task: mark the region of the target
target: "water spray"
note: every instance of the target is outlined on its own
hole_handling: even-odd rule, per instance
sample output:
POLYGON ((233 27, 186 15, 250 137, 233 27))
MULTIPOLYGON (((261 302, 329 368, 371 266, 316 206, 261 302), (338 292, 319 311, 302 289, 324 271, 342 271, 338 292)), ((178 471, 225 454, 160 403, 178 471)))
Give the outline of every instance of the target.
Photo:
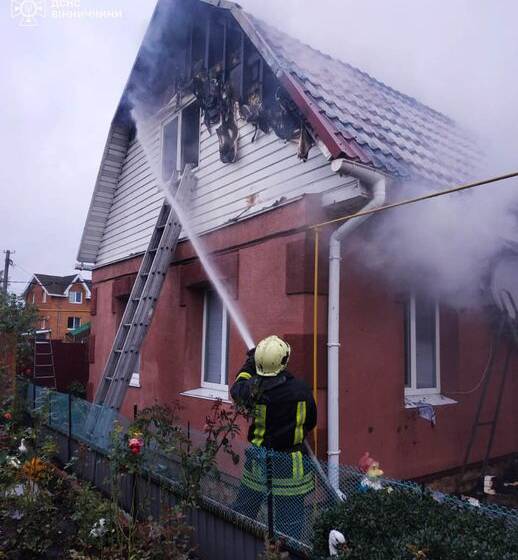
POLYGON ((192 245, 212 285, 218 294, 224 307, 230 316, 248 350, 254 348, 255 344, 250 332, 241 312, 222 281, 203 243, 194 230, 187 213, 162 179, 162 174, 160 162, 161 158, 153 157, 150 147, 152 143, 151 139, 146 137, 145 130, 145 120, 138 111, 134 109, 133 116, 136 124, 138 141, 150 166, 152 173, 156 180, 157 185, 169 204, 175 211, 184 231, 192 245))

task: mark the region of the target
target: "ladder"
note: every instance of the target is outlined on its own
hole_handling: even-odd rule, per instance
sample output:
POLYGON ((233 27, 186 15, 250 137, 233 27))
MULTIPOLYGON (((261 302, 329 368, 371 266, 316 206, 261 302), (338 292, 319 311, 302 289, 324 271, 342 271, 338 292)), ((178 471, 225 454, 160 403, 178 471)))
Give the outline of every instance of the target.
POLYGON ((40 384, 51 389, 57 389, 56 383, 55 368, 52 345, 52 341, 50 337, 51 330, 35 331, 33 354, 33 380, 36 384, 40 384))
POLYGON ((495 335, 486 371, 486 376, 483 382, 482 389, 464 458, 462 468, 456 484, 456 491, 459 491, 465 475, 479 430, 485 427, 490 428, 482 466, 481 475, 482 479, 486 473, 492 449, 498 421, 512 354, 518 346, 518 330, 515 319, 518 315, 518 311, 511 295, 508 291, 503 291, 501 297, 507 305, 503 309, 510 309, 509 304, 517 313, 502 312, 498 329, 495 335), (496 403, 489 420, 482 420, 482 414, 485 406, 488 401, 488 391, 493 379, 495 369, 494 365, 497 353, 504 334, 508 335, 509 342, 506 349, 504 362, 499 383, 497 388, 496 403))
MULTIPOLYGON (((175 211, 165 200, 161 209, 147 249, 142 261, 105 367, 93 402, 100 407, 111 409, 114 413, 120 410, 143 342, 153 317, 157 301, 178 242, 182 227, 175 211)), ((189 198, 195 181, 192 171, 192 165, 188 163, 185 167, 180 179, 171 181, 171 192, 181 205, 189 198)))

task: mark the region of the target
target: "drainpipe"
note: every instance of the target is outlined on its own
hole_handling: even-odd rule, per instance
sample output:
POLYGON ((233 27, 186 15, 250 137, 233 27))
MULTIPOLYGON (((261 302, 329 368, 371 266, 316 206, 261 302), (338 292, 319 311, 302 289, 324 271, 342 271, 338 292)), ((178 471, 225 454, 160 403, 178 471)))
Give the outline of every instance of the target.
MULTIPOLYGON (((328 307, 328 422, 328 474, 331 485, 339 492, 339 371, 339 350, 340 346, 339 331, 340 307, 339 302, 340 280, 341 243, 344 238, 355 230, 368 219, 369 215, 347 221, 334 231, 330 238, 329 255, 329 284, 328 307)), ((342 159, 338 159, 331 162, 331 169, 337 173, 350 175, 357 178, 363 183, 369 186, 372 192, 372 199, 360 211, 370 210, 381 206, 385 203, 386 195, 386 176, 370 168, 342 159)))

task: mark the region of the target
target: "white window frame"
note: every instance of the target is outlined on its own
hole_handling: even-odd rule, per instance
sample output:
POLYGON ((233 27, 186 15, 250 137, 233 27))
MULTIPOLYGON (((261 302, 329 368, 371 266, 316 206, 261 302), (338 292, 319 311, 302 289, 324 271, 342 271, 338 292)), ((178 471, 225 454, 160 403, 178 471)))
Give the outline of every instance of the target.
POLYGON ((82 304, 83 300, 83 295, 82 291, 70 291, 68 295, 68 297, 69 303, 76 304, 82 304), (79 302, 76 296, 79 294, 79 302))
MULTIPOLYGON (((182 138, 183 116, 183 110, 192 104, 196 102, 196 99, 192 99, 185 103, 179 110, 162 121, 162 129, 160 139, 160 150, 162 165, 161 164, 162 177, 164 181, 168 181, 170 177, 164 177, 164 160, 165 138, 165 130, 168 124, 169 124, 176 119, 178 120, 177 135, 177 148, 176 171, 181 172, 181 168, 183 156, 182 149, 182 138)), ((198 137, 198 166, 194 167, 195 170, 199 165, 201 153, 201 110, 200 111, 200 115, 198 137)))
POLYGON ((414 396, 436 395, 441 393, 441 375, 440 352, 440 307, 438 301, 435 301, 434 309, 435 317, 435 372, 436 386, 432 388, 417 388, 416 328, 416 297, 413 293, 409 300, 409 320, 410 336, 409 347, 406 352, 410 352, 410 386, 405 386, 405 396, 414 396))
MULTIPOLYGON (((75 329, 80 327, 81 325, 81 317, 74 316, 71 318, 76 319, 80 320, 77 322, 79 323, 76 327, 75 325, 72 327, 68 327, 68 319, 71 317, 67 317, 67 330, 72 331, 70 330, 75 330, 75 329)), ((72 322, 75 323, 75 321, 72 322)))
POLYGON ((32 296, 32 304, 35 304, 35 298, 36 300, 35 295, 35 294, 33 291, 32 296))
MULTIPOLYGON (((208 290, 206 290, 204 294, 203 319, 202 342, 201 378, 201 387, 218 391, 227 392, 228 394, 228 381, 225 381, 227 371, 228 359, 228 315, 226 310, 222 303, 222 319, 221 354, 222 358, 221 362, 220 379, 220 383, 207 382, 204 378, 205 374, 206 337, 207 320, 208 290)), ((214 290, 214 294, 219 298, 219 295, 214 290)))
POLYGON ((47 301, 47 295, 46 291, 43 291, 42 298, 42 303, 46 303, 47 301))

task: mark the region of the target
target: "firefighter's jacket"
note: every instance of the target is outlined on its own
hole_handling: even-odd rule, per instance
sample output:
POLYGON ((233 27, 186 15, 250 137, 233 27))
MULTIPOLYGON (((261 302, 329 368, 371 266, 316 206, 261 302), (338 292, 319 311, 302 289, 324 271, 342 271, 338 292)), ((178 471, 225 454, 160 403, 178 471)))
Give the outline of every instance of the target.
POLYGON ((313 489, 313 475, 309 466, 310 462, 305 455, 303 444, 306 434, 316 426, 317 412, 312 393, 306 384, 286 371, 274 377, 263 377, 256 374, 255 364, 251 358, 245 364, 238 374, 230 392, 233 399, 251 410, 252 420, 248 434, 248 441, 253 445, 247 452, 243 476, 243 483, 255 491, 264 491, 265 473, 265 448, 273 450, 273 495, 305 495, 313 489))

